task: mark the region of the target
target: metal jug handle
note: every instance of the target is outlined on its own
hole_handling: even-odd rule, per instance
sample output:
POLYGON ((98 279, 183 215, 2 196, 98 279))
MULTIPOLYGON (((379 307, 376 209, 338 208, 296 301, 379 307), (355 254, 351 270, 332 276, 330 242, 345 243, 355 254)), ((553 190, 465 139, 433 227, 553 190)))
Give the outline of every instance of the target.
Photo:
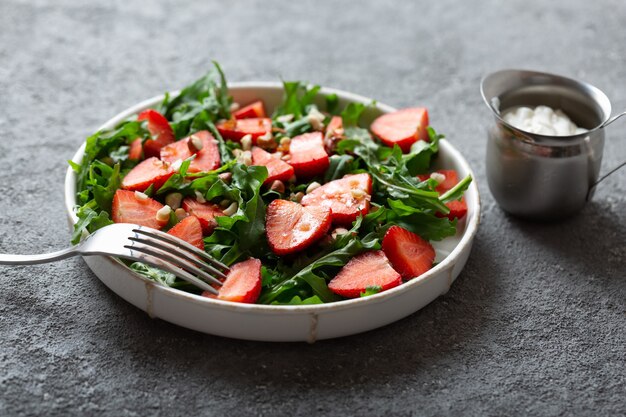
MULTIPOLYGON (((598 179, 589 189, 587 195, 586 200, 589 201, 598 184, 615 172, 626 165, 626 161, 625 161, 598 179)), ((626 115, 626 111, 618 114, 606 121, 601 127, 605 127, 609 125, 621 117, 626 115)))

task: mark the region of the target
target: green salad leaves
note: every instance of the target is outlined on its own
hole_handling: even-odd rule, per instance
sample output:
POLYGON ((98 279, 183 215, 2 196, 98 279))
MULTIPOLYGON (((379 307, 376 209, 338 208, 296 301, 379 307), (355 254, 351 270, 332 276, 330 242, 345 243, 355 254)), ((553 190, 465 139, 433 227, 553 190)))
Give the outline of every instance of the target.
MULTIPOLYGON (((184 161, 176 173, 157 189, 148 189, 145 193, 161 202, 173 192, 219 204, 226 201, 237 206, 232 215, 216 217, 217 227, 204 239, 206 252, 228 265, 253 257, 262 260, 262 292, 258 302, 268 304, 303 305, 336 301, 341 298, 330 291, 327 284, 350 259, 364 251, 380 249, 383 236, 390 226, 399 225, 429 240, 441 240, 456 233, 456 222, 435 213, 448 214, 446 203, 461 198, 471 181, 470 177, 465 178, 441 197, 435 189, 437 184, 432 178, 422 182, 416 175, 427 173, 438 153, 441 136, 428 127, 429 142, 417 141, 405 155, 397 145, 393 148, 381 145, 361 122, 367 106, 361 103, 351 103, 341 109, 337 96, 333 94, 320 98, 320 87, 298 82, 284 82, 284 98, 271 115, 277 143, 283 137, 292 137, 314 130, 308 114, 324 112, 326 125, 333 115, 341 115, 344 135, 336 142, 335 153, 330 158, 330 165, 323 175, 303 183, 285 183, 285 189, 271 189, 263 185, 268 176, 268 168, 261 166, 247 166, 236 158, 241 145, 223 140, 216 126, 220 120, 230 119, 233 100, 229 95, 225 77, 217 62, 214 68, 206 75, 173 96, 167 95, 156 109, 169 120, 176 139, 180 139, 202 130, 209 130, 218 142, 222 166, 211 172, 189 173, 190 160, 184 161), (373 181, 370 213, 356 220, 349 231, 332 239, 325 239, 295 256, 279 257, 270 250, 267 242, 265 226, 266 207, 276 198, 291 199, 314 181, 325 183, 353 173, 369 173, 373 181)), ((77 244, 83 236, 111 223, 111 206, 114 194, 121 187, 122 179, 138 163, 127 158, 131 143, 139 137, 144 141, 150 138, 146 123, 131 117, 111 129, 104 129, 87 138, 83 160, 79 163, 70 162, 77 176, 77 221, 71 242, 77 244)), ((197 289, 172 275, 136 261, 128 266, 136 272, 163 285, 198 293, 197 289)), ((370 296, 380 291, 380 287, 369 287, 360 296, 370 296)), ((179 220, 173 215, 167 227, 171 227, 179 220)))

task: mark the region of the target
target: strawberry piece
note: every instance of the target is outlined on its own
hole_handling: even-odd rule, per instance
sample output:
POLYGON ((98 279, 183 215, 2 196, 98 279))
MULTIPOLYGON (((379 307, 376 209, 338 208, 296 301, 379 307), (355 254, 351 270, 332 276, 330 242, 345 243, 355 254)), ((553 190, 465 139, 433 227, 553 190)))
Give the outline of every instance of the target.
POLYGON ((230 267, 230 271, 222 286, 218 288, 219 292, 217 296, 208 291, 203 292, 202 296, 228 301, 244 303, 255 303, 260 295, 262 282, 261 271, 261 260, 252 258, 236 264, 230 267))
POLYGON ((297 176, 308 177, 312 177, 316 175, 324 173, 330 164, 329 157, 324 147, 323 141, 323 137, 321 132, 304 133, 291 139, 289 151, 291 158, 288 162, 294 169, 297 176))
POLYGON ((199 172, 207 172, 217 169, 221 164, 220 155, 217 142, 211 134, 207 131, 199 131, 188 137, 163 147, 160 152, 161 161, 172 163, 178 160, 184 160, 195 154, 195 159, 189 164, 188 172, 192 173, 199 172), (202 143, 202 148, 198 151, 193 144, 192 139, 194 136, 200 139, 202 143))
MULTIPOLYGON (((434 171, 445 176, 445 180, 437 186, 435 190, 442 194, 452 188, 458 183, 458 179, 457 174, 455 170, 438 170, 434 171)), ((422 181, 428 180, 430 178, 430 174, 419 174, 418 178, 422 181)))
POLYGON ((131 223, 156 229, 160 229, 168 223, 168 220, 157 220, 156 214, 164 206, 156 200, 149 198, 143 199, 136 196, 135 192, 120 189, 116 191, 113 200, 111 217, 114 223, 131 223))
MULTIPOLYGON (((455 218, 461 219, 467 214, 467 205, 464 198, 460 198, 462 200, 452 201, 445 204, 451 211, 446 215, 439 213, 435 213, 439 217, 448 217, 451 221, 455 218)), ((435 172, 445 175, 445 180, 436 187, 436 190, 440 195, 443 194, 455 186, 458 182, 458 173, 454 170, 439 170, 435 172)), ((417 177, 422 181, 427 180, 431 176, 428 174, 421 174, 417 177)))
POLYGON ((435 251, 431 244, 419 236, 399 226, 392 226, 386 233, 383 239, 382 248, 387 257, 390 261, 394 269, 400 273, 406 281, 419 276, 432 268, 435 257, 435 251))
POLYGON ((258 166, 265 166, 268 171, 268 176, 264 183, 265 184, 271 184, 274 180, 288 181, 294 174, 294 168, 290 165, 259 147, 252 147, 252 164, 258 166))
POLYGON ((426 129, 429 123, 427 108, 407 108, 383 115, 374 120, 370 127, 371 132, 381 140, 386 145, 392 147, 397 144, 405 153, 409 151, 412 144, 419 140, 429 141, 429 137, 426 129))
POLYGON ((126 175, 122 181, 122 188, 134 191, 144 191, 151 185, 153 185, 155 191, 161 187, 174 172, 170 166, 170 165, 154 157, 152 157, 143 161, 136 166, 126 175))
POLYGON ((327 137, 342 136, 344 132, 343 129, 343 122, 341 117, 339 116, 333 116, 328 124, 328 125, 325 132, 327 137))
POLYGON ((138 139, 133 140, 130 145, 128 157, 129 160, 141 160, 143 155, 143 151, 142 140, 141 138, 136 138, 138 139))
POLYGON ((372 188, 372 181, 370 175, 366 173, 352 175, 347 175, 340 179, 331 181, 314 190, 303 197, 301 202, 304 207, 315 206, 327 207, 331 209, 333 223, 338 224, 347 225, 355 221, 359 214, 366 215, 369 211, 372 188))
POLYGON ((232 114, 235 119, 258 118, 265 118, 266 114, 263 102, 259 100, 239 109, 232 114))
POLYGON ((266 231, 269 245, 276 255, 285 255, 300 251, 310 246, 327 233, 331 225, 331 210, 324 207, 304 207, 297 203, 285 200, 276 199, 269 204, 266 214, 266 231))
POLYGON ((202 227, 198 218, 194 216, 188 216, 183 219, 168 231, 167 233, 179 238, 204 251, 204 245, 202 227))
POLYGON ((271 119, 267 118, 248 118, 246 119, 233 119, 221 122, 217 125, 217 129, 224 139, 229 139, 234 141, 238 141, 243 137, 249 133, 252 137, 253 143, 256 143, 256 138, 270 132, 272 128, 271 119))
POLYGON ((195 198, 187 197, 182 202, 182 208, 191 215, 197 217, 201 225, 204 236, 212 234, 217 224, 215 217, 224 215, 223 212, 218 205, 207 202, 203 203, 198 202, 195 198))
POLYGON ((147 128, 150 133, 151 138, 144 143, 144 153, 146 158, 155 157, 159 157, 160 151, 162 147, 170 143, 174 142, 175 138, 173 131, 167 119, 157 111, 150 109, 140 112, 137 119, 140 121, 147 120, 147 128))
POLYGON ((351 259, 328 284, 328 288, 334 293, 347 298, 357 298, 369 287, 379 287, 383 291, 400 285, 402 281, 400 274, 393 269, 383 251, 378 250, 363 253, 351 259))
MULTIPOLYGON (((467 204, 464 198, 461 198, 461 200, 457 200, 451 201, 446 204, 450 211, 445 217, 447 217, 451 220, 454 220, 455 218, 462 219, 467 213, 467 204)), ((435 213, 439 217, 443 217, 443 215, 439 213, 435 213)))

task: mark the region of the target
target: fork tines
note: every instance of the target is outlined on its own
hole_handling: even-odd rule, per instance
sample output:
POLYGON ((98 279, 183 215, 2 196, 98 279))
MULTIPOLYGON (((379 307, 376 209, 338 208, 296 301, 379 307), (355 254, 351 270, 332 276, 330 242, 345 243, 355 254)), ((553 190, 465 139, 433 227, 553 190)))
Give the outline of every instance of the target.
MULTIPOLYGON (((213 258, 205 252, 184 241, 173 236, 156 230, 142 227, 133 228, 135 235, 128 238, 133 242, 125 248, 139 252, 162 261, 163 262, 152 262, 185 280, 200 288, 216 294, 219 292, 213 286, 220 286, 230 270, 227 266, 213 258)), ((148 258, 144 259, 148 262, 152 260, 148 258)))

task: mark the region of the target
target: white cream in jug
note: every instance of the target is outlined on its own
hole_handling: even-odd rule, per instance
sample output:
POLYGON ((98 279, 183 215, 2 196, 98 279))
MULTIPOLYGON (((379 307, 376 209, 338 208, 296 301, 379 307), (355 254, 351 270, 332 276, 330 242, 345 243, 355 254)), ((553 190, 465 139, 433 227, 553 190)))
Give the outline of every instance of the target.
POLYGON ((523 106, 510 109, 505 112, 502 117, 504 121, 517 128, 527 132, 550 136, 568 136, 577 134, 587 132, 587 129, 576 126, 566 114, 559 109, 555 110, 547 106, 537 106, 535 109, 523 106))

